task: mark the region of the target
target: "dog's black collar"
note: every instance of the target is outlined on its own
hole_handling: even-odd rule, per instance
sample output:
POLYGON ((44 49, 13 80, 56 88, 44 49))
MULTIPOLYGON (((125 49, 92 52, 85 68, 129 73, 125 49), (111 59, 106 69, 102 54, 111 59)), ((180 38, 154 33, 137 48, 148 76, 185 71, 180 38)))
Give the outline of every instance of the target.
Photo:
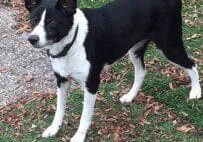
POLYGON ((50 50, 47 50, 47 52, 48 56, 49 56, 53 58, 60 58, 66 56, 69 49, 71 48, 75 41, 78 34, 78 26, 77 26, 74 36, 73 40, 68 44, 67 44, 61 52, 55 55, 52 55, 50 52, 50 50))

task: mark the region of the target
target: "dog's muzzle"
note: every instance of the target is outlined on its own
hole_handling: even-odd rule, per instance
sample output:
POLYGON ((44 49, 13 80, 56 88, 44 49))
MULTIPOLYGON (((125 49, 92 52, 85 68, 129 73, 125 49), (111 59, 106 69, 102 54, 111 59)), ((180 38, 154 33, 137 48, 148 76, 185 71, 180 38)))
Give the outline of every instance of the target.
POLYGON ((28 40, 30 43, 31 44, 34 46, 37 45, 40 39, 38 35, 30 35, 28 38, 28 40))

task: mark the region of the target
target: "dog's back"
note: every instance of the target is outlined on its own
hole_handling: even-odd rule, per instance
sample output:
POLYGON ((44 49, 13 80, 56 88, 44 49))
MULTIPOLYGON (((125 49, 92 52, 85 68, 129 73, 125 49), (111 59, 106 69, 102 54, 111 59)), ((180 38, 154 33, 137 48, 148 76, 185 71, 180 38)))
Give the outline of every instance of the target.
POLYGON ((100 58, 106 58, 107 62, 111 64, 113 62, 117 59, 125 54, 132 47, 138 42, 142 40, 147 39, 154 41, 159 40, 159 36, 163 37, 162 34, 167 34, 167 33, 171 36, 174 34, 180 37, 182 36, 181 22, 181 0, 118 0, 114 2, 97 9, 82 9, 89 23, 89 31, 86 42, 86 47, 90 47, 90 44, 94 45, 98 52, 97 59, 101 55, 103 56, 100 58), (113 59, 111 55, 115 55, 113 59))

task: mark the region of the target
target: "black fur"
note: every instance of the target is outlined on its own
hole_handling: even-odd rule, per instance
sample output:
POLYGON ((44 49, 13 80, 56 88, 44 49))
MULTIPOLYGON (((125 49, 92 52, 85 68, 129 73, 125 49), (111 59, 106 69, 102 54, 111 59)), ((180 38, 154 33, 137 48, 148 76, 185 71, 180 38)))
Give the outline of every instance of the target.
POLYGON ((61 83, 62 84, 68 81, 67 78, 65 78, 61 76, 57 73, 55 71, 55 75, 57 79, 57 85, 59 89, 61 87, 61 83))

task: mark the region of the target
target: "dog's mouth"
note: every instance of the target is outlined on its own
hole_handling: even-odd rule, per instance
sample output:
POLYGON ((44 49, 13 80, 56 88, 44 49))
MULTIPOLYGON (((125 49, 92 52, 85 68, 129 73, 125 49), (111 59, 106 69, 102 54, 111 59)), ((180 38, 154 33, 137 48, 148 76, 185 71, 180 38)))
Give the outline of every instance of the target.
POLYGON ((42 48, 44 47, 37 44, 35 44, 31 46, 33 46, 33 48, 42 48))
POLYGON ((39 43, 35 44, 32 44, 33 48, 38 48, 36 49, 43 48, 44 48, 48 46, 50 46, 54 43, 52 41, 48 41, 46 44, 40 45, 39 43))

